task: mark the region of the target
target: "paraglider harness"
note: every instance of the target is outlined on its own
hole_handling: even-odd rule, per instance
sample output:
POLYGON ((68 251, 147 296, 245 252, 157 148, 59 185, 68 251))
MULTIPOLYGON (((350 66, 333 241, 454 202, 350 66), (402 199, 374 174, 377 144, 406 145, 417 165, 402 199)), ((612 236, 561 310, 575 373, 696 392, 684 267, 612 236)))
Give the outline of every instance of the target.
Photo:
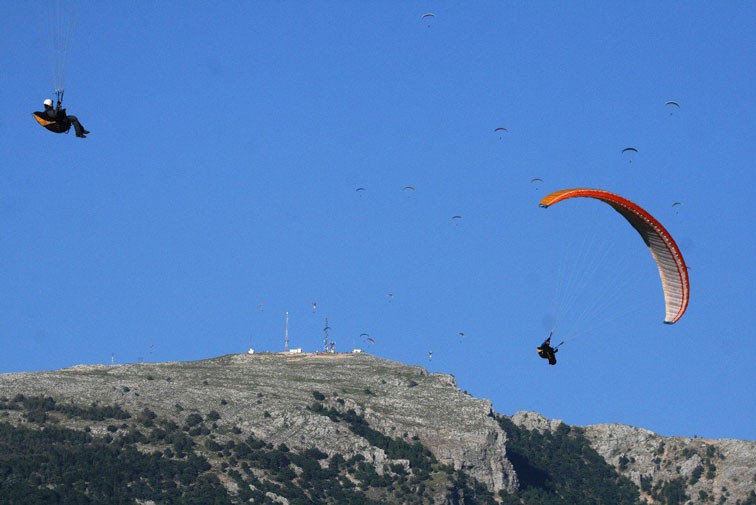
POLYGON ((71 121, 67 118, 66 110, 61 108, 64 92, 63 88, 55 90, 56 102, 55 110, 58 117, 52 120, 45 112, 37 112, 33 113, 33 116, 40 125, 55 133, 68 133, 72 125, 71 121))
POLYGON ((565 342, 563 341, 556 346, 552 348, 550 344, 550 340, 553 332, 551 332, 549 336, 537 349, 538 355, 542 358, 548 360, 549 365, 555 365, 557 362, 555 355, 558 351, 558 348, 565 342))

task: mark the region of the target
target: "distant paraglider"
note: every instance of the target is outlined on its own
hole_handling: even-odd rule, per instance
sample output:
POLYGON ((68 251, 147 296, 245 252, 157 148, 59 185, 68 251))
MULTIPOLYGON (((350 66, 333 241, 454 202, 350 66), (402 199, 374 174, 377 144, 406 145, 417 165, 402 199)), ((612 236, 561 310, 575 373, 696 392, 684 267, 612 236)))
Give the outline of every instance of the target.
POLYGON ((503 138, 502 137, 501 134, 504 133, 508 132, 508 129, 503 127, 498 127, 494 129, 495 134, 496 133, 499 133, 499 139, 503 138))
POLYGON ((415 192, 416 191, 415 187, 414 187, 410 185, 407 185, 403 187, 403 191, 407 192, 407 191, 411 192, 415 192))
POLYGON ((632 163, 634 156, 638 153, 638 149, 634 147, 627 147, 623 149, 622 148, 621 154, 626 158, 627 158, 629 163, 632 163))
POLYGON ((664 105, 670 108, 670 115, 673 115, 673 111, 675 108, 679 109, 681 108, 680 104, 676 101, 668 101, 664 103, 666 104, 664 105))
POLYGON ((603 190, 584 188, 562 190, 552 193, 543 198, 540 202, 540 207, 547 208, 561 201, 577 197, 592 198, 603 202, 609 205, 626 219, 641 236, 649 249, 657 265, 659 272, 665 299, 665 324, 672 324, 678 321, 684 314, 688 306, 690 289, 687 268, 680 250, 672 237, 662 224, 646 211, 636 204, 618 195, 603 190))
POLYGON ((365 337, 365 340, 371 343, 371 344, 375 344, 375 340, 366 333, 363 333, 359 336, 361 337, 365 337))
POLYGON ((421 16, 421 20, 425 21, 427 27, 430 27, 432 22, 435 18, 435 14, 428 12, 430 13, 426 13, 421 16))

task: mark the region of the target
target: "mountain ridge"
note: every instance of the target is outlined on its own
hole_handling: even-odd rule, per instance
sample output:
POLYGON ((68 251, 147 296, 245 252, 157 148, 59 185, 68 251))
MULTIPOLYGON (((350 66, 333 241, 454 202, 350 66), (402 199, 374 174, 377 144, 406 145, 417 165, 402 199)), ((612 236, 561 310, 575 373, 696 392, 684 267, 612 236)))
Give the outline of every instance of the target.
MULTIPOLYGON (((132 413, 150 411, 181 426, 193 415, 206 421, 213 416, 212 429, 219 430, 218 442, 247 437, 302 453, 319 446, 329 457, 364 458, 381 476, 388 468, 411 467, 412 452, 387 450, 389 442, 375 443, 376 434, 410 447, 420 443, 447 472, 458 472, 484 487, 499 501, 523 488, 518 471, 508 454, 510 439, 501 419, 507 418, 519 429, 541 434, 573 431, 589 441, 591 447, 619 474, 633 483, 646 503, 674 503, 669 496, 687 496, 687 503, 749 504, 756 485, 756 443, 745 441, 710 441, 660 436, 642 428, 602 424, 575 428, 532 412, 518 412, 510 417, 495 413, 491 402, 460 391, 454 377, 366 354, 291 354, 265 353, 226 355, 199 361, 118 365, 79 365, 55 371, 0 374, 0 397, 51 397, 61 404, 114 405, 132 413)), ((77 421, 66 425, 105 436, 104 428, 77 421)), ((5 420, 18 427, 28 422, 12 409, 5 420)))

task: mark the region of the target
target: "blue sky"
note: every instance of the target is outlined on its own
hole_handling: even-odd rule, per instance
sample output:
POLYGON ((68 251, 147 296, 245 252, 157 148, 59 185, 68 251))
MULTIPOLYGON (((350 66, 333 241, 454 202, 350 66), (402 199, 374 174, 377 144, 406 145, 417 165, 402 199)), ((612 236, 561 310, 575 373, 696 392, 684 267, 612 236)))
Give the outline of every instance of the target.
POLYGON ((534 410, 572 424, 627 423, 671 435, 756 439, 754 282, 756 278, 753 199, 756 180, 756 5, 752 3, 560 2, 334 2, 61 2, 72 21, 64 105, 93 133, 86 140, 46 132, 29 117, 54 88, 50 27, 54 2, 6 2, 0 9, 0 174, 0 372, 54 369, 81 363, 192 360, 247 350, 281 350, 288 310, 292 346, 315 351, 321 344, 326 316, 339 350, 360 346, 380 356, 455 375, 462 390, 492 400, 499 413, 534 410), (655 215, 675 237, 690 267, 691 299, 688 313, 674 326, 663 325, 664 304, 656 266, 638 235, 609 206, 574 200, 546 210, 538 208, 538 200, 550 191, 582 185, 621 193, 655 215), (552 368, 535 354, 559 303, 572 307, 557 317, 557 340, 570 335, 552 368), (574 289, 558 283, 560 265, 579 281, 574 289), (639 149, 631 158, 620 153, 628 145, 639 149), (376 345, 359 338, 369 332, 376 345))

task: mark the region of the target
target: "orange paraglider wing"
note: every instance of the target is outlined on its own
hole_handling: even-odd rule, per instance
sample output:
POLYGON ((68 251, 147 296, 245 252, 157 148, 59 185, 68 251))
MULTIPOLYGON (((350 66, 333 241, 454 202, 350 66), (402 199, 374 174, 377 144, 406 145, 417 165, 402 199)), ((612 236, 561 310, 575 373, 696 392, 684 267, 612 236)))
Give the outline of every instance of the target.
POLYGON ((603 190, 584 188, 576 188, 557 191, 546 196, 540 201, 540 206, 546 208, 561 201, 571 198, 580 197, 597 199, 611 206, 629 222, 641 236, 648 247, 658 267, 662 284, 665 300, 666 315, 664 322, 668 324, 672 324, 679 320, 685 312, 688 305, 690 288, 687 268, 679 248, 672 237, 659 221, 646 211, 636 204, 618 195, 603 190))

